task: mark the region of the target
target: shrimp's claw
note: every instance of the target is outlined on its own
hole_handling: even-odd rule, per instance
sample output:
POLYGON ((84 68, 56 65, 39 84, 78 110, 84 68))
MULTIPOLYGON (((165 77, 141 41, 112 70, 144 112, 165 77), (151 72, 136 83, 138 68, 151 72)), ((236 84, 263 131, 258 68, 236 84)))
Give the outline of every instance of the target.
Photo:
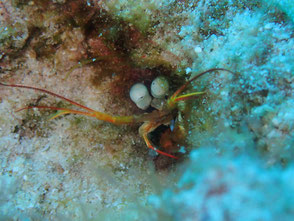
POLYGON ((175 159, 179 159, 179 157, 175 156, 165 152, 159 150, 155 147, 154 146, 150 140, 149 141, 148 134, 158 127, 158 125, 153 125, 152 122, 146 122, 139 128, 139 132, 140 134, 143 138, 145 142, 148 147, 149 148, 155 151, 159 154, 167 156, 175 159))

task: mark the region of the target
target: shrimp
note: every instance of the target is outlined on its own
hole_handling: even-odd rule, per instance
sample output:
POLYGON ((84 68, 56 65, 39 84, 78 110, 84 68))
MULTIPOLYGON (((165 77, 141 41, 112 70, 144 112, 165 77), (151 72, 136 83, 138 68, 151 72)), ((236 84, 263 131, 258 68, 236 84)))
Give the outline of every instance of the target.
POLYGON ((72 109, 55 107, 51 106, 29 106, 18 109, 16 112, 24 110, 36 108, 39 109, 47 109, 59 111, 49 119, 52 120, 62 115, 69 114, 75 114, 87 116, 91 117, 107 122, 117 125, 128 124, 134 124, 143 123, 139 128, 139 133, 146 143, 147 147, 157 152, 157 153, 171 158, 178 159, 179 157, 161 150, 154 145, 148 137, 149 134, 161 125, 168 125, 178 114, 179 110, 177 105, 179 101, 183 101, 187 100, 192 99, 197 96, 206 93, 204 92, 194 92, 182 94, 187 87, 194 81, 204 75, 211 72, 218 71, 225 71, 233 74, 235 73, 231 71, 223 68, 213 68, 200 73, 189 80, 184 84, 169 97, 161 110, 155 110, 150 113, 145 113, 140 115, 120 116, 112 115, 94 110, 88 107, 78 103, 72 100, 45 89, 29 86, 17 84, 12 84, 0 83, 0 85, 5 87, 20 88, 29 89, 37 91, 54 96, 58 98, 66 101, 77 107, 81 108, 83 110, 76 110, 72 109))

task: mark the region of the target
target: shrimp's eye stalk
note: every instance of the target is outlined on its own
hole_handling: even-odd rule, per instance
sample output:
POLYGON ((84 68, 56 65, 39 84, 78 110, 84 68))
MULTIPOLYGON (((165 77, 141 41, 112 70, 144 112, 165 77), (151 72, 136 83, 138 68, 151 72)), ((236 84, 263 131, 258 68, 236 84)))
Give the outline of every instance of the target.
POLYGON ((169 90, 169 84, 167 79, 163 76, 158 76, 160 77, 155 78, 151 84, 151 93, 153 97, 158 98, 164 98, 167 94, 169 90))
POLYGON ((137 105, 137 107, 143 110, 146 110, 150 105, 152 99, 150 95, 149 94, 147 87, 143 84, 141 83, 137 83, 133 85, 130 90, 130 97, 133 102, 137 105))

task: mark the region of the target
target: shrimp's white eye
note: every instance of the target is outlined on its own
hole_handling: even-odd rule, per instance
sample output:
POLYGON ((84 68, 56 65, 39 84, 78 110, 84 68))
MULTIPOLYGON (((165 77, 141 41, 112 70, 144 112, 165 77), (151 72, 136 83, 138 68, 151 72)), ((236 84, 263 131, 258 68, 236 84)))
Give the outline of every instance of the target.
POLYGON ((151 93, 153 97, 158 98, 162 98, 166 95, 167 95, 169 88, 169 84, 166 78, 162 76, 158 76, 160 77, 155 78, 151 84, 151 93))
POLYGON ((151 96, 150 96, 147 88, 144 84, 140 83, 136 83, 138 84, 133 85, 130 90, 130 97, 132 101, 136 104, 138 108, 145 110, 150 106, 151 100, 151 96))

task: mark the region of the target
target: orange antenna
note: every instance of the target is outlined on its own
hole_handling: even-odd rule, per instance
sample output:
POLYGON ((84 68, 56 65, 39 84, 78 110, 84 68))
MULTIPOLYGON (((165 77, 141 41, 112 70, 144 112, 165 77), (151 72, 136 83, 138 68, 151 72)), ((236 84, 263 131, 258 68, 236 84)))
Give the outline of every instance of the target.
MULTIPOLYGON (((78 103, 74 101, 62 96, 52 92, 45 89, 38 88, 36 87, 23 85, 13 84, 5 84, 0 82, 0 85, 10 87, 20 88, 24 88, 33 90, 42 92, 59 98, 65 100, 74 105, 82 108, 91 112, 95 112, 96 111, 92 109, 78 103)), ((19 111, 25 109, 29 109, 34 108, 32 107, 30 108, 24 108, 17 111, 19 111)))
POLYGON ((185 90, 188 85, 193 81, 206 74, 207 73, 215 71, 226 71, 233 74, 235 73, 231 71, 223 68, 213 68, 208 70, 207 70, 195 76, 191 79, 188 81, 177 90, 171 97, 171 99, 175 99, 177 96, 178 95, 184 90, 185 90))

